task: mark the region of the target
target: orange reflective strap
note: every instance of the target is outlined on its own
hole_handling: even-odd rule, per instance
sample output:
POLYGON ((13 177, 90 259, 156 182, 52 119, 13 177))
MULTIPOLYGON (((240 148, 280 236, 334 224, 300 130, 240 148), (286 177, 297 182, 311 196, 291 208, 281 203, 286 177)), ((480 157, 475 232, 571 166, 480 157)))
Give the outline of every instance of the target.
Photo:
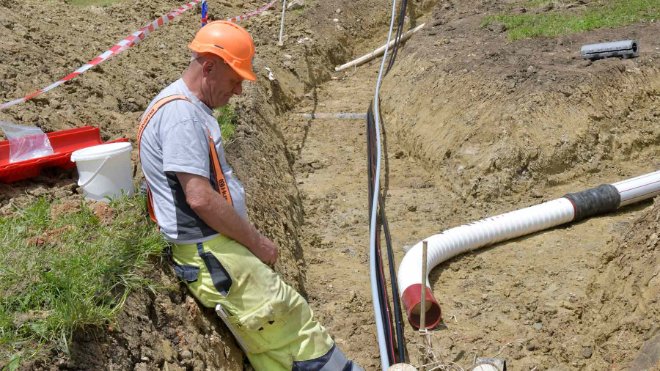
POLYGON ((158 225, 153 206, 153 200, 152 193, 147 183, 147 208, 149 216, 152 221, 158 225))
MULTIPOLYGON (((140 158, 140 150, 142 134, 152 118, 161 107, 166 104, 172 101, 177 100, 189 100, 183 95, 172 95, 164 98, 156 102, 148 112, 142 117, 138 127, 137 139, 138 145, 138 161, 140 158)), ((152 193, 149 186, 147 181, 147 209, 151 220, 158 225, 154 210, 152 193)))
POLYGON ((233 201, 223 172, 221 166, 216 148, 212 137, 210 131, 208 131, 209 146, 210 152, 210 158, 214 172, 216 182, 217 190, 229 204, 233 206, 233 201))
POLYGON ((175 100, 184 100, 189 101, 187 97, 183 95, 173 95, 171 96, 165 97, 155 103, 152 107, 147 113, 143 115, 139 124, 137 136, 138 146, 138 158, 139 160, 141 139, 144 129, 146 128, 150 121, 159 109, 166 104, 175 100))
MULTIPOLYGON (((221 194, 228 203, 233 206, 231 195, 221 166, 215 144, 209 130, 207 129, 209 144, 209 154, 216 183, 216 191, 221 194)), ((159 109, 167 103, 177 100, 185 100, 190 102, 186 96, 182 95, 171 95, 163 98, 156 102, 147 113, 143 115, 139 124, 137 136, 138 148, 138 160, 140 155, 140 148, 142 135, 150 121, 159 109)), ((157 224, 157 220, 155 215, 153 206, 152 193, 147 181, 147 208, 149 213, 150 219, 157 224)))

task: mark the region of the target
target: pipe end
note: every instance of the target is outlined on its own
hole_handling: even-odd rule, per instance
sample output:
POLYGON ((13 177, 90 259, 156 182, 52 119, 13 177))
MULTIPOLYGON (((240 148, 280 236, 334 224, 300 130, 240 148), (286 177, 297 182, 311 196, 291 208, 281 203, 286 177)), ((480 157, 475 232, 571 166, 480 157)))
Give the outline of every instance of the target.
POLYGON ((423 287, 426 291, 425 305, 422 306, 421 299, 421 294, 422 284, 413 284, 405 289, 402 294, 401 298, 405 307, 409 322, 414 328, 419 329, 421 325, 420 313, 423 306, 426 312, 425 316, 426 328, 430 329, 435 327, 441 322, 441 310, 437 301, 434 297, 431 290, 427 286, 423 287))

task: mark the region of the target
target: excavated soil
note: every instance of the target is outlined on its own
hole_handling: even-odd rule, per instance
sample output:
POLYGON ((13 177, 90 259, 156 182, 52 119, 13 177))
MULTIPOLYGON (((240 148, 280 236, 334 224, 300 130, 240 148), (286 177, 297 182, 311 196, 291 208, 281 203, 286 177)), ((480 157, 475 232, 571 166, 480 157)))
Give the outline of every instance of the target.
MULTIPOLYGON (((384 184, 387 194, 386 205, 397 262, 416 241, 454 226, 556 198, 565 194, 660 169, 660 67, 660 26, 653 22, 556 38, 509 41, 500 27, 481 28, 482 16, 511 9, 515 3, 483 1, 416 1, 411 10, 428 26, 406 43, 383 86, 381 107, 384 119, 384 184), (640 40, 640 58, 585 62, 579 58, 579 46, 586 43, 629 38, 640 40)), ((255 65, 261 81, 246 86, 246 94, 234 103, 240 119, 235 138, 227 145, 228 158, 247 187, 251 219, 281 246, 281 259, 275 268, 307 297, 316 314, 345 352, 368 370, 380 368, 369 285, 366 144, 364 120, 307 118, 301 114, 365 113, 373 96, 378 61, 337 74, 331 68, 378 46, 385 40, 389 7, 373 0, 359 1, 306 2, 304 8, 288 12, 285 46, 277 48, 278 10, 272 10, 244 24, 255 36, 258 51, 255 65)), ((410 326, 405 327, 410 363, 469 369, 477 356, 506 358, 510 370, 579 369, 660 369, 659 241, 660 209, 657 200, 623 208, 615 213, 524 237, 452 259, 431 272, 431 285, 443 311, 443 324, 431 333, 431 350, 410 326)), ((243 357, 226 329, 209 310, 200 309, 162 261, 154 261, 154 269, 145 274, 165 288, 133 293, 116 322, 104 328, 82 329, 74 334, 69 356, 55 349, 22 367, 26 369, 216 369, 243 370, 243 357)), ((177 1, 120 2, 108 7, 74 7, 60 1, 45 2, 0 0, 0 101, 17 98, 62 77, 150 20, 179 6, 177 1)), ((100 127, 104 140, 125 136, 134 141, 136 121, 153 95, 178 76, 189 60, 186 44, 198 26, 198 15, 185 14, 135 47, 57 89, 0 114, 0 120, 38 126, 47 132, 90 124, 100 127)), ((38 196, 65 202, 81 198, 74 171, 47 171, 37 179, 0 186, 0 212, 7 214, 38 196)), ((216 18, 241 14, 261 6, 261 2, 208 2, 216 18)), ((580 2, 569 8, 576 12, 588 4, 580 2)), ((528 12, 559 11, 532 7, 528 12)))

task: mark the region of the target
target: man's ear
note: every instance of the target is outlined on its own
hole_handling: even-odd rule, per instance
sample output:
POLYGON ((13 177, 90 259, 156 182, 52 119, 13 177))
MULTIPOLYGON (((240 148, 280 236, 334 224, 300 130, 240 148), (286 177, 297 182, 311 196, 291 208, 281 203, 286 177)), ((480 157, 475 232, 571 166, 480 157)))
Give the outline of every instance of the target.
POLYGON ((202 68, 203 66, 203 72, 205 76, 209 74, 212 70, 214 66, 214 62, 212 60, 208 59, 203 63, 202 68))

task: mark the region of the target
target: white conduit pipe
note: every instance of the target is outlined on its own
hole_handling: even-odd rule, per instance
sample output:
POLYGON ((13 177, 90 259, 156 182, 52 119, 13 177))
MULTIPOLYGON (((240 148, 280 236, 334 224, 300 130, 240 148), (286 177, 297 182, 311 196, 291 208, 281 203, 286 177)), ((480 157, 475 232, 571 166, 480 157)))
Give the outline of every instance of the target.
POLYGON ((285 13, 287 5, 287 0, 283 0, 281 18, 281 25, 279 35, 278 46, 283 46, 283 35, 284 31, 285 13))
MULTIPOLYGON (((619 207, 647 199, 660 194, 660 170, 648 174, 609 185, 604 185, 537 205, 491 217, 475 222, 450 229, 428 238, 428 254, 427 273, 437 265, 462 253, 499 242, 529 234, 562 224, 583 219, 590 216, 613 210, 619 207)), ((416 328, 420 328, 421 294, 422 241, 409 250, 402 260, 398 272, 398 280, 401 297, 411 325, 416 328)), ((426 285, 424 309, 426 313, 426 328, 432 328, 438 325, 441 319, 440 307, 428 284, 426 285)))
POLYGON ((370 279, 372 298, 379 350, 382 371, 387 370, 390 366, 387 343, 385 336, 385 330, 383 326, 383 319, 381 313, 381 303, 379 295, 377 276, 376 233, 376 225, 378 205, 378 201, 380 194, 380 179, 381 157, 379 93, 383 76, 385 61, 387 57, 389 46, 393 31, 396 12, 396 0, 392 0, 392 4, 390 26, 384 54, 382 59, 376 84, 373 102, 373 109, 375 125, 376 141, 376 167, 374 178, 373 194, 370 215, 370 279))
MULTIPOLYGON (((335 67, 335 71, 338 72, 353 66, 358 66, 362 64, 372 60, 384 53, 385 50, 393 46, 396 40, 391 41, 371 52, 360 57, 352 61, 346 63, 340 66, 335 67)), ((415 33, 422 29, 426 25, 424 23, 408 31, 400 37, 399 42, 402 43, 408 39, 415 33)))
POLYGON ((653 197, 660 194, 660 179, 659 172, 654 172, 612 184, 618 191, 621 196, 621 202, 619 206, 623 206, 638 202, 639 201, 653 197))

